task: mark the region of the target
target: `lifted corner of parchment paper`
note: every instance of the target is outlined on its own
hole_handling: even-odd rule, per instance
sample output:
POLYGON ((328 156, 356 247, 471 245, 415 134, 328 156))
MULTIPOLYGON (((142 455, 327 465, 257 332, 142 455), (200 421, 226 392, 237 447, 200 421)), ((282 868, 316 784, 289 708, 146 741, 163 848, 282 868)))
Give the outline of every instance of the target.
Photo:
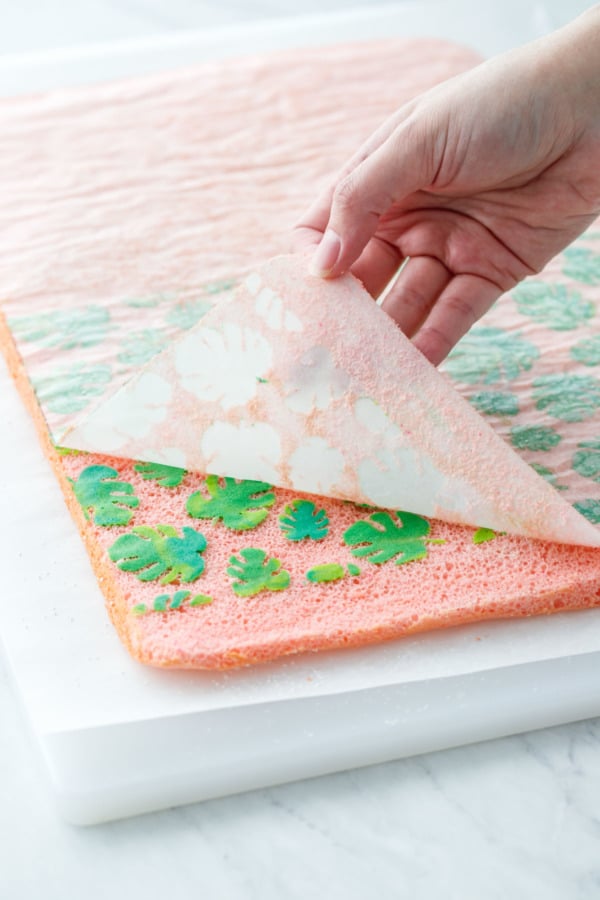
POLYGON ((72 424, 59 439, 64 446, 181 467, 189 470, 267 482, 295 491, 320 494, 381 507, 400 509, 439 519, 564 543, 600 546, 600 533, 512 450, 408 340, 351 275, 327 281, 308 275, 304 256, 280 256, 248 275, 230 300, 215 307, 202 321, 146 364, 126 384, 72 424))

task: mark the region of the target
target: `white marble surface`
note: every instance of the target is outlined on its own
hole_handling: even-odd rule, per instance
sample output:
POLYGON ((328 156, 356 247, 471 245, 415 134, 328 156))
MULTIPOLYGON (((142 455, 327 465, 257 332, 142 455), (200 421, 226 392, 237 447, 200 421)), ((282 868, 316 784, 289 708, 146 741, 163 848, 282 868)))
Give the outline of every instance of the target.
MULTIPOLYGON (((143 895, 147 898, 207 896, 219 900, 297 900, 314 897, 343 898, 486 900, 529 897, 550 900, 593 899, 600 896, 600 719, 242 795, 87 829, 65 826, 57 818, 35 747, 0 661, 0 897, 15 900, 143 895)), ((51 4, 41 0, 3 1, 0 54, 147 35, 297 11, 292 2, 160 0, 65 0, 51 4)), ((547 2, 546 20, 557 24, 588 3, 547 2)), ((302 9, 335 9, 357 4, 349 0, 303 0, 302 9)))
POLYGON ((335 900, 376 897, 380 900, 438 900, 499 900, 542 897, 546 900, 595 900, 600 894, 600 719, 236 796, 85 829, 64 825, 57 818, 18 706, 2 671, 0 675, 0 786, 0 896, 9 900, 70 900, 84 895, 89 899, 143 895, 147 900, 206 896, 218 900, 305 900, 320 897, 335 900))

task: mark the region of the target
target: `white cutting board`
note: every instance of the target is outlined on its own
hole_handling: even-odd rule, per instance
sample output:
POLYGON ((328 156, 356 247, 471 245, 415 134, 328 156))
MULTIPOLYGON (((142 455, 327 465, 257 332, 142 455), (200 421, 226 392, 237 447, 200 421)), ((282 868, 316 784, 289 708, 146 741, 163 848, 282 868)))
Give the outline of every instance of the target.
MULTIPOLYGON (((103 600, 80 539, 24 409, 4 367, 0 363, 0 419, 4 427, 0 447, 1 497, 0 547, 5 582, 0 597, 0 635, 14 680, 45 762, 60 811, 70 822, 87 824, 226 794, 600 714, 600 609, 536 619, 470 626, 357 650, 307 655, 242 671, 212 674, 153 670, 133 662, 121 646, 105 612, 103 600)), ((395 7, 176 37, 24 58, 0 63, 0 93, 6 94, 153 70, 235 52, 392 34, 444 34, 490 52, 508 45, 511 4, 472 31, 474 4, 445 5, 424 2, 395 7)), ((520 40, 534 35, 533 24, 526 22, 520 40)))

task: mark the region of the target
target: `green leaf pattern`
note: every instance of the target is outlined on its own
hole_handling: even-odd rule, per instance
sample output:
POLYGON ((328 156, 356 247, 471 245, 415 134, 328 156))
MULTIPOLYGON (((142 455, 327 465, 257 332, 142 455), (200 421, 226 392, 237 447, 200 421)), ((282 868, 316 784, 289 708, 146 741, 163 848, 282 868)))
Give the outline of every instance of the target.
POLYGON ((167 584, 178 580, 184 583, 194 582, 204 572, 205 562, 202 555, 207 545, 206 540, 202 534, 189 527, 183 527, 181 538, 174 527, 169 525, 158 525, 154 527, 144 526, 134 527, 131 532, 121 535, 108 550, 111 559, 122 571, 135 573, 138 579, 145 582, 159 580, 161 584, 167 584))
POLYGON ((539 355, 538 348, 518 333, 509 333, 500 328, 484 326, 476 326, 470 330, 453 350, 446 361, 445 368, 452 378, 460 382, 471 384, 494 384, 502 380, 511 381, 517 378, 521 372, 530 370, 539 355))
POLYGON ((385 563, 393 559, 397 565, 424 558, 427 554, 427 545, 424 539, 430 532, 429 522, 421 516, 405 512, 396 512, 394 519, 389 512, 377 511, 367 519, 355 523, 347 529, 343 536, 344 543, 351 547, 351 552, 355 557, 366 558, 371 562, 377 564, 385 563))
POLYGON ((118 480, 119 474, 116 469, 103 465, 91 465, 82 470, 76 481, 72 482, 75 495, 87 518, 91 515, 95 524, 102 527, 128 525, 133 517, 132 509, 138 508, 139 500, 134 494, 133 486, 129 483, 118 480))
POLYGON ((234 591, 238 596, 245 597, 253 596, 265 590, 270 591, 280 591, 286 589, 290 582, 290 575, 288 571, 282 568, 280 560, 275 558, 269 558, 264 550, 256 548, 245 548, 240 553, 240 557, 232 556, 226 573, 234 579, 232 586, 234 591))
POLYGON ((243 531, 255 528, 265 520, 269 512, 269 508, 275 503, 275 496, 269 483, 254 481, 237 481, 232 478, 221 479, 214 475, 208 475, 205 482, 208 497, 201 491, 194 492, 187 501, 187 513, 194 518, 221 520, 226 527, 236 531, 243 531))
POLYGON ((160 486, 168 488, 174 488, 179 486, 182 482, 186 474, 186 470, 181 468, 174 467, 162 464, 147 462, 141 462, 134 465, 135 471, 139 473, 144 480, 149 480, 156 481, 160 486))
POLYGON ((302 499, 296 499, 284 509, 284 514, 280 516, 280 528, 287 538, 292 541, 300 541, 306 538, 316 541, 322 540, 327 536, 329 529, 329 521, 324 509, 317 510, 313 502, 302 499))
POLYGON ((563 284, 548 284, 543 282, 527 281, 513 291, 513 297, 519 311, 522 315, 527 316, 553 330, 560 331, 572 330, 591 319, 595 311, 594 304, 582 298, 581 294, 563 284))

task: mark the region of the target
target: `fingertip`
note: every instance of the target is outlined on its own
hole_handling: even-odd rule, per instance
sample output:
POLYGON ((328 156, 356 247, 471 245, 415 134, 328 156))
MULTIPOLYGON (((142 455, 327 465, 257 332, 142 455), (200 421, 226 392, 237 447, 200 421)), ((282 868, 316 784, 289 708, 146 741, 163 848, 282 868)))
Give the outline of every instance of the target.
POLYGON ((313 255, 309 265, 309 273, 314 276, 324 278, 331 277, 341 252, 341 239, 337 233, 332 229, 328 228, 325 232, 313 255))

